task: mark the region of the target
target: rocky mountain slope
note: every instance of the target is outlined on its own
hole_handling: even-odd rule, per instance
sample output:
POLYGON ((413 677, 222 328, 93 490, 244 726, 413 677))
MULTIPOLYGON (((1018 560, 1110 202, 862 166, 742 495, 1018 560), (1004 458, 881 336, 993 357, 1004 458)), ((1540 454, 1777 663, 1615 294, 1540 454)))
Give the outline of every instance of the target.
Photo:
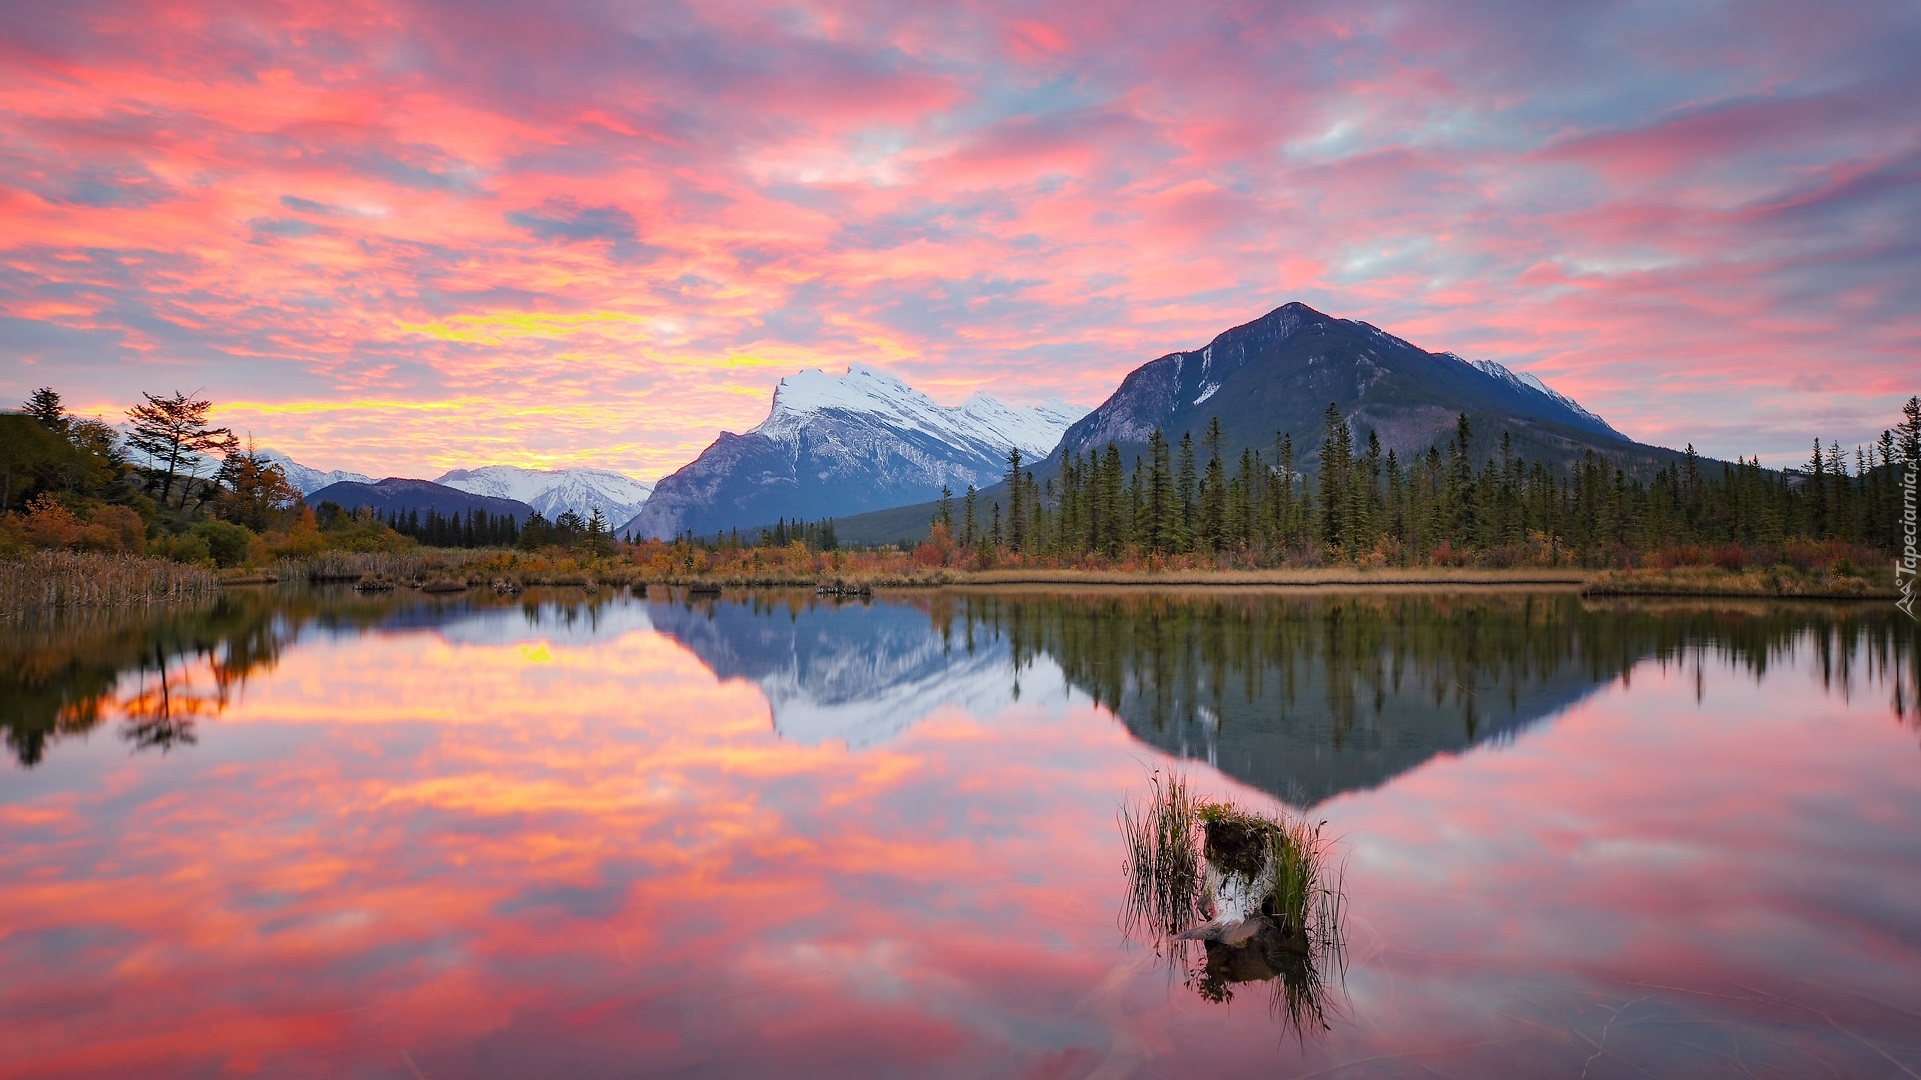
POLYGON ((1463 411, 1483 439, 1496 440, 1507 431, 1525 456, 1567 461, 1587 448, 1636 457, 1660 448, 1641 448, 1592 413, 1533 378, 1520 376, 1493 362, 1471 363, 1451 353, 1431 353, 1367 323, 1334 318, 1299 303, 1288 303, 1251 322, 1225 331, 1201 349, 1166 354, 1132 371, 1107 401, 1069 429, 1054 457, 1119 442, 1125 451, 1143 445, 1157 427, 1175 442, 1186 431, 1198 436, 1218 416, 1235 455, 1242 446, 1270 447, 1277 433, 1291 433, 1299 452, 1296 461, 1312 472, 1329 402, 1334 404, 1362 444, 1370 432, 1404 457, 1448 438, 1463 411))
POLYGON ((1058 401, 1034 408, 1015 408, 980 394, 955 407, 944 407, 885 372, 855 364, 840 378, 814 369, 780 380, 767 419, 745 434, 722 433, 697 459, 659 482, 642 511, 617 531, 665 538, 690 530, 700 534, 771 524, 777 519, 837 517, 936 498, 943 485, 958 493, 970 485, 990 485, 1002 474, 1010 447, 1030 456, 1044 455, 1086 410, 1058 401))
MULTIPOLYGON (((1405 458, 1451 438, 1458 414, 1467 413, 1475 435, 1473 450, 1476 458, 1495 454, 1503 434, 1511 435, 1517 454, 1563 467, 1591 448, 1637 473, 1679 458, 1677 451, 1633 442, 1595 414, 1535 378, 1490 361, 1472 363, 1452 353, 1431 353, 1365 322, 1338 319, 1299 303, 1288 303, 1253 321, 1227 330, 1199 349, 1166 354, 1132 370, 1106 402, 1068 428, 1059 445, 1034 467, 1037 477, 1055 472, 1066 454, 1099 451, 1113 440, 1130 464, 1157 428, 1174 444, 1189 432, 1198 441, 1213 419, 1221 420, 1230 461, 1250 446, 1270 455, 1277 435, 1292 436, 1297 471, 1315 475, 1327 406, 1332 402, 1363 447, 1370 433, 1405 458)), ((925 536, 932 506, 923 503, 837 520, 837 533, 844 542, 872 543, 925 536)))

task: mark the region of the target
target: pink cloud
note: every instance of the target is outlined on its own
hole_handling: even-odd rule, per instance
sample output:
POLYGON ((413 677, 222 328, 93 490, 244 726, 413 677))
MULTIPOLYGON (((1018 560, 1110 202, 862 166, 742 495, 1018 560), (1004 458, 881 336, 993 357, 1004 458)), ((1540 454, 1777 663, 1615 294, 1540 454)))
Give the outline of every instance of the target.
POLYGON ((0 243, 0 395, 51 382, 107 411, 170 379, 252 407, 260 439, 371 472, 409 473, 517 450, 479 434, 556 395, 581 409, 579 423, 543 424, 521 457, 668 472, 718 430, 751 426, 775 377, 801 366, 890 365, 939 387, 1099 401, 1130 367, 1296 298, 1442 348, 1535 369, 1636 437, 1786 460, 1813 434, 1861 442, 1894 418, 1920 334, 1912 250, 1891 240, 1914 212, 1912 77, 1892 59, 1905 25, 1870 7, 1811 26, 1792 9, 1769 9, 1739 24, 1696 13, 1591 12, 1561 25, 1519 8, 1237 10, 1116 5, 910 10, 870 4, 742 5, 677 14, 512 4, 487 9, 425 2, 404 5, 79 8, 8 32, 9 81, 0 88, 0 203, 13 227, 0 243), (1812 351, 1845 358, 1846 384, 1812 399, 1801 386, 1812 351), (367 403, 353 438, 320 407, 349 400, 367 403), (631 217, 619 235, 541 209, 631 217), (617 316, 586 331, 552 320, 560 315, 617 316), (1678 51, 1667 42, 1686 32, 1721 46, 1678 51))

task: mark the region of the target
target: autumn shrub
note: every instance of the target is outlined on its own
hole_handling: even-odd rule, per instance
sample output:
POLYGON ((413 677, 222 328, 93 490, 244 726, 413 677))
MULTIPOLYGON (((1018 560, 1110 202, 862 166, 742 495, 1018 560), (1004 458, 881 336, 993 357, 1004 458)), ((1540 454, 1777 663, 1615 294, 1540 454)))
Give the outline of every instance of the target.
POLYGON ((18 520, 19 535, 29 545, 35 548, 97 551, 109 553, 134 553, 144 548, 145 524, 137 513, 129 507, 86 500, 70 505, 43 494, 29 504, 27 513, 18 520))

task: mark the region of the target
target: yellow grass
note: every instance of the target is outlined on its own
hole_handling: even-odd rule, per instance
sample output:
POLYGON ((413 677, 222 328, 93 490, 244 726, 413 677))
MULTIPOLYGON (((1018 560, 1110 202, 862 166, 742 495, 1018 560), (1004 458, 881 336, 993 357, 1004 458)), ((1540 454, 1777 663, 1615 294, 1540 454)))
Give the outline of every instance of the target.
POLYGON ((93 552, 41 551, 20 559, 0 560, 0 613, 16 614, 32 610, 66 607, 117 607, 205 600, 217 595, 218 580, 212 568, 157 558, 93 552))

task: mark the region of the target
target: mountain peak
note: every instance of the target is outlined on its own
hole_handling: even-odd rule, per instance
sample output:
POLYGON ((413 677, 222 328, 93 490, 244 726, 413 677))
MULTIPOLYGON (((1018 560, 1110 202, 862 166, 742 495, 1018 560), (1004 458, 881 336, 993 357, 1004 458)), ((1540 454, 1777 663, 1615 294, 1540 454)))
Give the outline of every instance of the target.
POLYGON ((991 484, 1003 473, 1008 452, 1016 448, 1032 460, 1043 457, 1056 446, 1063 432, 1088 410, 1055 400, 1036 407, 1012 406, 981 392, 957 406, 943 406, 885 370, 855 363, 839 376, 811 368, 779 380, 767 418, 743 435, 724 434, 693 462, 663 480, 632 527, 643 535, 672 536, 690 528, 698 532, 765 525, 781 517, 839 516, 936 497, 943 486, 955 491, 991 484))
POLYGON ((503 465, 491 465, 476 468, 451 470, 438 479, 439 484, 478 495, 508 499, 524 503, 551 520, 570 510, 585 518, 598 508, 611 523, 630 520, 645 504, 655 486, 614 471, 581 467, 545 470, 503 465))

